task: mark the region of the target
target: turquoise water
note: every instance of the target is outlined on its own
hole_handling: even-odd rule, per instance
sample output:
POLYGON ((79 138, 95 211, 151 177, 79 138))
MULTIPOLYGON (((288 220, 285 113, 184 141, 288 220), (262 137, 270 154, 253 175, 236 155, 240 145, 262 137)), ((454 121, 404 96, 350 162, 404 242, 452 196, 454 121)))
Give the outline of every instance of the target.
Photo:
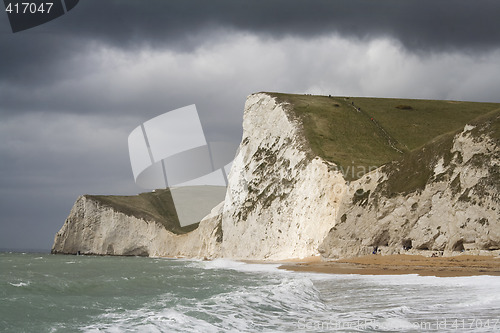
POLYGON ((448 278, 405 276, 378 276, 332 275, 290 272, 277 269, 277 265, 248 264, 226 260, 205 261, 160 259, 133 257, 103 257, 36 254, 0 253, 0 332, 296 332, 358 332, 362 331, 381 332, 492 332, 500 330, 500 278, 491 276, 448 278))

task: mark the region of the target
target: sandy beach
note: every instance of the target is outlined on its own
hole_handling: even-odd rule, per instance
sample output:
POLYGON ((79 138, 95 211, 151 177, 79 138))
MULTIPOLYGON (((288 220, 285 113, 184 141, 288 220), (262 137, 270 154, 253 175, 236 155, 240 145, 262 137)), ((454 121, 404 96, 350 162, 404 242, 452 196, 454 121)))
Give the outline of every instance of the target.
POLYGON ((309 258, 302 260, 294 260, 284 264, 279 268, 295 271, 316 272, 320 273, 343 274, 384 275, 417 274, 423 276, 451 277, 460 276, 491 275, 500 276, 500 257, 486 256, 462 255, 451 257, 426 257, 418 255, 370 255, 355 258, 332 261, 321 261, 319 257, 309 258))

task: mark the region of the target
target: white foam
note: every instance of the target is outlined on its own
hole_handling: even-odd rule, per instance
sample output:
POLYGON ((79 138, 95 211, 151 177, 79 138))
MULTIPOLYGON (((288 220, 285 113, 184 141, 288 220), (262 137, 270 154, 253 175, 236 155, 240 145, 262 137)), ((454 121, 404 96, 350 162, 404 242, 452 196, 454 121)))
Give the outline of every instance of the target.
POLYGON ((9 281, 9 284, 15 287, 22 287, 30 285, 30 284, 29 280, 28 282, 11 283, 9 281))
MULTIPOLYGON (((82 328, 87 332, 114 332, 127 331, 170 332, 252 332, 293 330, 297 328, 297 319, 307 313, 310 317, 327 314, 329 319, 332 315, 325 307, 318 292, 310 279, 294 274, 286 275, 278 274, 244 275, 232 274, 242 282, 232 286, 225 291, 213 294, 207 297, 193 299, 189 296, 184 300, 181 295, 169 293, 162 295, 146 304, 140 309, 134 310, 112 309, 107 313, 97 316, 92 320, 95 324, 82 328), (172 297, 181 297, 173 304, 172 297)), ((256 269, 253 264, 228 261, 221 261, 212 263, 202 261, 202 265, 209 264, 210 268, 203 269, 230 269, 251 266, 252 272, 256 269)))
POLYGON ((403 315, 411 313, 414 311, 407 306, 403 305, 404 306, 400 306, 390 309, 389 310, 390 313, 396 315, 403 315))
POLYGON ((477 295, 479 299, 467 299, 457 303, 449 305, 450 307, 457 308, 481 308, 500 307, 500 289, 491 289, 484 291, 481 295, 477 295))
POLYGON ((180 312, 174 309, 165 309, 158 311, 151 310, 148 306, 141 309, 106 313, 97 317, 96 320, 97 323, 82 328, 83 331, 88 333, 101 332, 108 332, 112 333, 117 332, 133 331, 142 332, 185 332, 189 331, 216 332, 220 331, 215 326, 203 320, 198 319, 180 312))
POLYGON ((373 323, 373 328, 374 328, 378 330, 393 331, 398 331, 411 330, 417 328, 414 323, 413 323, 408 320, 401 318, 388 318, 381 321, 373 323))
POLYGON ((466 287, 488 285, 494 285, 500 287, 500 277, 496 276, 484 276, 456 277, 446 277, 424 276, 415 275, 357 275, 356 278, 366 280, 376 283, 380 283, 386 285, 419 285, 455 287, 466 287))
POLYGON ((174 263, 174 267, 189 267, 188 274, 193 274, 197 279, 185 278, 189 283, 181 288, 163 289, 145 302, 133 308, 111 308, 85 324, 83 331, 90 332, 222 332, 268 332, 296 331, 302 327, 321 327, 317 331, 339 330, 336 325, 355 330, 418 332, 417 322, 435 322, 436 316, 446 319, 479 317, 484 318, 496 318, 500 312, 500 278, 486 276, 451 278, 424 277, 413 275, 391 276, 337 275, 295 272, 278 269, 281 264, 252 263, 223 259, 209 261, 178 259, 185 263, 174 263), (198 288, 198 283, 209 288, 198 288))
POLYGON ((284 271, 277 268, 282 265, 278 264, 254 263, 248 263, 226 259, 216 259, 211 261, 202 261, 204 268, 209 269, 227 269, 234 270, 242 272, 252 272, 261 273, 265 272, 276 273, 281 273, 284 271))

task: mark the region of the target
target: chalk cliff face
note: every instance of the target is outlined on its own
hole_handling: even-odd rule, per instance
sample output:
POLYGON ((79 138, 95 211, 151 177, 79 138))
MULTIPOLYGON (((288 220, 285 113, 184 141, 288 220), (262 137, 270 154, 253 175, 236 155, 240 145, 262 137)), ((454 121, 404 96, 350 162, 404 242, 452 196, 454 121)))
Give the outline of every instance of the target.
POLYGON ((197 229, 181 235, 171 232, 155 219, 128 214, 125 206, 112 207, 90 196, 83 196, 78 199, 61 230, 57 233, 52 251, 56 253, 69 253, 123 255, 180 256, 203 258, 267 259, 272 260, 306 257, 321 254, 326 260, 372 253, 375 246, 383 253, 417 253, 428 254, 438 251, 445 255, 454 255, 464 250, 473 253, 500 253, 500 117, 498 112, 471 123, 459 132, 441 136, 420 149, 407 154, 402 160, 389 163, 353 181, 346 181, 338 167, 313 153, 304 133, 303 123, 291 109, 291 105, 280 103, 273 97, 263 92, 248 97, 245 107, 242 142, 232 165, 225 201, 204 218, 197 229))
POLYGON ((156 256, 214 257, 220 253, 220 246, 221 236, 219 211, 222 205, 217 206, 200 224, 197 229, 187 234, 179 235, 172 233, 159 223, 151 220, 147 220, 128 215, 107 206, 89 196, 80 196, 75 203, 66 221, 61 229, 56 235, 52 249, 52 253, 87 254, 156 256))
POLYGON ((283 259, 318 255, 318 246, 335 223, 341 200, 341 194, 346 184, 340 172, 331 170, 333 165, 312 154, 302 133, 301 123, 286 109, 286 105, 278 104, 274 98, 266 94, 261 93, 249 96, 245 106, 242 143, 232 166, 222 219, 223 238, 222 249, 222 256, 233 258, 262 259, 283 259))
POLYGON ((498 254, 500 249, 500 148, 498 140, 500 117, 496 116, 473 125, 468 125, 457 135, 442 138, 411 154, 401 161, 389 164, 350 184, 349 193, 344 198, 339 219, 319 248, 325 258, 332 259, 362 255, 372 253, 375 246, 384 254, 404 253, 411 254, 427 254, 433 252, 445 255, 453 255, 465 251, 472 254, 498 254))
POLYGON ((91 253, 95 254, 207 257, 221 256, 240 259, 283 259, 319 255, 318 247, 334 224, 346 183, 340 172, 332 170, 333 165, 312 154, 301 132, 301 124, 285 106, 277 103, 273 97, 262 93, 249 96, 245 108, 243 139, 232 167, 225 202, 202 221, 197 229, 185 235, 176 235, 166 230, 161 224, 131 216, 84 196, 78 199, 63 227, 56 235, 52 253, 91 253))

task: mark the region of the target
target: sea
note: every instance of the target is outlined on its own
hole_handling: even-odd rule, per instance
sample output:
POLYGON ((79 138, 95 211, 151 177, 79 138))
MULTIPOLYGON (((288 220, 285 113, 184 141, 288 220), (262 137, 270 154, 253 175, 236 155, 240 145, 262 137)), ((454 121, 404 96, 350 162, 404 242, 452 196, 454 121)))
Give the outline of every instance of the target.
POLYGON ((279 269, 277 264, 253 264, 221 259, 210 261, 159 258, 57 255, 34 253, 6 253, 0 253, 0 332, 496 332, 500 331, 500 277, 488 276, 464 277, 423 277, 415 275, 376 276, 360 275, 340 275, 294 272, 279 269))

